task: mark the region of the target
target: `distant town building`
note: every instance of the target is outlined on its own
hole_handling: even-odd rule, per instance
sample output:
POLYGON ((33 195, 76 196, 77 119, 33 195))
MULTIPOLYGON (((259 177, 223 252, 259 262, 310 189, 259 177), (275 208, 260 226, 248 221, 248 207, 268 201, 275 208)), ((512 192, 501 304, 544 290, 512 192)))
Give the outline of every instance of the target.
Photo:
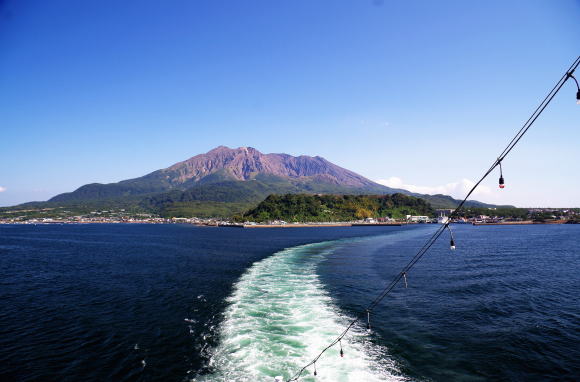
POLYGON ((431 220, 432 219, 427 216, 409 216, 407 220, 414 223, 427 223, 431 221, 431 220))

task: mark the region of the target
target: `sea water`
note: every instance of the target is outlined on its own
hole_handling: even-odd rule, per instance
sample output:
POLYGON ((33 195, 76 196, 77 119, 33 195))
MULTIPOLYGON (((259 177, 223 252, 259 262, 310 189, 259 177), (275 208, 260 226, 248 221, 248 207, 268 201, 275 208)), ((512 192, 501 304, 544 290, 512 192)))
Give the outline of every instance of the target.
MULTIPOLYGON (((278 375, 289 378, 307 364, 347 326, 400 270, 437 226, 256 229, 204 228, 182 225, 78 225, 0 226, 0 381, 66 380, 271 381, 278 375)), ((478 226, 454 225, 457 251, 450 251, 445 236, 407 276, 407 287, 400 283, 371 314, 371 331, 365 330, 365 322, 356 325, 341 341, 345 356, 340 358, 338 345, 326 352, 316 363, 318 375, 314 380, 312 365, 300 375, 303 381, 496 380, 572 380, 579 374, 580 308, 577 297, 580 287, 580 225, 478 226)))

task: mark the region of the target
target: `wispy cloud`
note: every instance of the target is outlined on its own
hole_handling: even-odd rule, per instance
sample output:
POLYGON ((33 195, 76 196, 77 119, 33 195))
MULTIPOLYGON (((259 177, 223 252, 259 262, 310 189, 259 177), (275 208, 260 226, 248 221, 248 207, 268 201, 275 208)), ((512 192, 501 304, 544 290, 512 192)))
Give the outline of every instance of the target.
MULTIPOLYGON (((463 198, 471 188, 475 185, 474 181, 464 178, 458 181, 436 186, 426 186, 407 184, 404 182, 402 178, 396 177, 391 177, 387 179, 380 179, 375 182, 389 187, 396 188, 405 189, 412 192, 424 194, 443 194, 452 196, 455 198, 463 198)), ((490 188, 486 186, 480 185, 471 196, 472 197, 490 196, 491 192, 490 188)))
POLYGON ((0 187, 0 192, 2 192, 6 191, 6 188, 1 186, 0 187))

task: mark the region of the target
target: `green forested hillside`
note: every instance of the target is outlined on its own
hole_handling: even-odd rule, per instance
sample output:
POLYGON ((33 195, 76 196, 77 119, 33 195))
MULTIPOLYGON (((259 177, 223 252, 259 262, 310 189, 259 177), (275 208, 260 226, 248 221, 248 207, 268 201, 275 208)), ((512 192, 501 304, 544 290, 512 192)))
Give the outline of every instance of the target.
POLYGON ((428 203, 421 199, 401 194, 381 195, 320 195, 298 194, 286 194, 284 195, 270 195, 256 207, 244 214, 236 217, 239 220, 262 221, 277 220, 282 220, 290 222, 348 221, 357 220, 372 217, 383 217, 402 218, 406 215, 433 215, 434 210, 428 203))
MULTIPOLYGON (((381 186, 351 187, 330 183, 325 178, 315 177, 303 177, 299 179, 286 178, 267 174, 259 174, 253 179, 244 181, 230 180, 223 173, 219 172, 214 176, 208 176, 203 182, 199 182, 187 189, 175 189, 159 192, 166 184, 158 187, 145 183, 146 176, 137 187, 130 186, 125 182, 109 185, 87 185, 70 194, 63 194, 47 202, 27 203, 10 209, 27 209, 65 208, 73 216, 89 211, 98 210, 123 209, 131 211, 159 214, 164 217, 218 217, 227 218, 255 207, 269 195, 276 194, 283 195, 288 194, 379 195, 389 194, 389 190, 381 186)), ((434 208, 455 208, 459 202, 446 195, 415 195, 411 199, 421 198, 425 206, 429 204, 434 208)), ((349 217, 348 212, 333 217, 321 215, 319 219, 349 217)), ((483 207, 487 206, 477 202, 468 202, 465 206, 483 207)), ((369 205, 366 210, 384 212, 377 206, 369 205)), ((357 214, 365 217, 365 207, 357 214)), ((356 203, 362 203, 361 199, 356 203)))
POLYGON ((140 202, 140 206, 147 209, 168 217, 186 217, 190 216, 207 217, 211 216, 228 217, 247 210, 265 199, 268 195, 277 194, 322 193, 353 194, 370 193, 378 191, 373 189, 364 189, 341 186, 322 182, 318 182, 314 179, 307 179, 293 180, 276 176, 260 175, 253 180, 245 181, 226 181, 196 185, 187 190, 175 190, 146 197, 140 202))

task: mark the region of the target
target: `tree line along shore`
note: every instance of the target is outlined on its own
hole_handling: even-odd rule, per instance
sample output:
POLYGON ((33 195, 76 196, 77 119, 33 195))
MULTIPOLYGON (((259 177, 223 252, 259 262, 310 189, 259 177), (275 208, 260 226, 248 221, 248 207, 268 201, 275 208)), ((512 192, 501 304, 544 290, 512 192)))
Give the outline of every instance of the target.
MULTIPOLYGON (((161 216, 153 212, 139 209, 110 207, 103 209, 80 205, 58 206, 47 208, 0 208, 0 224, 29 223, 172 223, 180 222, 203 225, 213 225, 278 226, 304 224, 319 226, 322 222, 327 225, 378 224, 405 224, 413 222, 436 222, 437 216, 449 216, 454 209, 436 210, 424 199, 401 194, 380 195, 285 194, 283 195, 273 194, 253 207, 241 213, 207 217, 187 216, 180 214, 176 216, 161 216)), ((490 224, 509 224, 574 223, 580 222, 580 208, 537 208, 493 207, 467 207, 456 214, 452 222, 459 223, 490 224)))

